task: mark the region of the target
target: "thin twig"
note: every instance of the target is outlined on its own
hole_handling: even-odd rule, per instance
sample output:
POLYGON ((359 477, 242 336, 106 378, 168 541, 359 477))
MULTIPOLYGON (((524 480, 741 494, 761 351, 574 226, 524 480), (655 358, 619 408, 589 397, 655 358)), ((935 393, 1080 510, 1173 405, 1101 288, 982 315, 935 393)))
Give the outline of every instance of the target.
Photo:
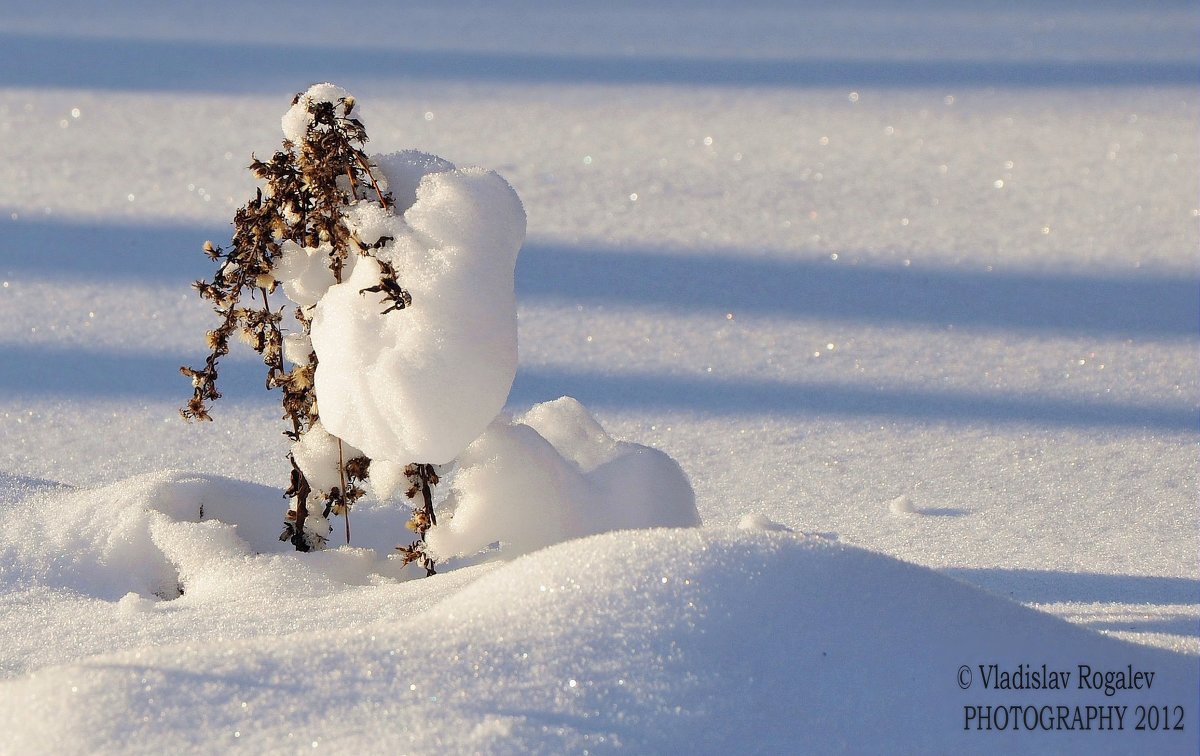
POLYGON ((350 507, 345 469, 343 445, 342 439, 337 439, 339 457, 338 462, 338 469, 341 485, 343 514, 345 521, 346 544, 350 544, 351 536, 349 515, 350 507))

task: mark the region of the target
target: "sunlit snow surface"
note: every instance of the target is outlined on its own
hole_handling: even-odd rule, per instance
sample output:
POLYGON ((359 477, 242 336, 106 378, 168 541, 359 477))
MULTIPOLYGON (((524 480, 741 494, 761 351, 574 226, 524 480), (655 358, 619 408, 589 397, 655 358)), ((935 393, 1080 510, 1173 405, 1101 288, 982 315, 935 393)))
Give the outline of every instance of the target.
POLYGON ((97 17, 89 3, 0 6, 0 638, 1 751, 70 752, 320 748, 410 751, 828 751, 1195 750, 1200 607, 1197 469, 1198 25, 1190 4, 951 3, 558 5, 503 3, 462 9, 367 3, 335 18, 327 5, 203 3, 184 11, 128 2, 97 17), (328 79, 356 94, 377 153, 411 148, 500 172, 525 204, 529 235, 516 265, 520 359, 509 410, 574 395, 618 438, 659 448, 680 462, 695 490, 703 530, 624 532, 564 543, 508 563, 465 564, 431 580, 408 581, 387 552, 407 537, 402 511, 364 501, 353 513, 353 547, 301 557, 278 548, 287 440, 251 355, 232 355, 213 425, 184 426, 174 413, 189 389, 175 368, 200 360, 211 317, 186 284, 210 273, 199 246, 228 239, 231 212, 254 191, 245 163, 278 147, 279 117, 296 91, 328 79), (1185 705, 1188 729, 1180 735, 963 733, 963 706, 1031 700, 957 685, 958 668, 988 663, 1154 669, 1153 696, 1049 693, 1033 703, 1185 705))

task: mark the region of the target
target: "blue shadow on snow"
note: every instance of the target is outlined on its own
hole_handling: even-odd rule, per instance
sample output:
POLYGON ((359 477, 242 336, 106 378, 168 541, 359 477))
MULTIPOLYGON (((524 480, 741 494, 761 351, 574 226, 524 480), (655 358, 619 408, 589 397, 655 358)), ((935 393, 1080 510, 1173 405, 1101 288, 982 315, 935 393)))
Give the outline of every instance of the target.
MULTIPOLYGON (((1146 429, 1165 432, 1197 432, 1197 412, 1183 405, 1145 405, 1030 398, 1020 396, 910 389, 859 387, 833 383, 732 380, 715 377, 632 374, 603 374, 526 368, 519 371, 508 401, 511 407, 520 407, 570 394, 589 406, 627 409, 682 410, 718 416, 760 413, 788 417, 867 417, 933 423, 1027 424, 1036 426, 1111 429, 1146 429)), ((97 352, 59 346, 0 345, 0 391, 10 395, 59 395, 76 397, 133 396, 184 403, 191 393, 188 381, 177 373, 180 364, 202 365, 204 355, 199 333, 195 352, 187 355, 97 352)), ((278 397, 263 390, 264 371, 253 354, 241 349, 221 363, 219 385, 223 394, 233 400, 276 402, 278 397)))
MULTIPOLYGON (((882 325, 901 324, 1131 337, 1194 337, 1200 317, 1200 280, 1131 271, 1122 278, 1085 274, 1045 274, 890 266, 860 266, 826 260, 790 260, 753 256, 735 249, 683 255, 666 250, 622 250, 611 248, 556 246, 527 242, 517 263, 517 295, 524 301, 547 299, 572 304, 615 304, 685 311, 831 319, 882 325)), ((78 224, 23 219, 0 222, 0 276, 108 280, 125 278, 177 283, 182 293, 190 281, 210 275, 213 268, 199 249, 206 238, 221 244, 228 239, 230 228, 78 224)))
POLYGON ((1138 428, 1169 432, 1196 433, 1200 422, 1197 411, 1184 405, 1147 405, 1038 398, 1015 395, 958 392, 888 387, 877 388, 833 383, 725 379, 711 375, 685 376, 634 374, 607 374, 531 369, 519 371, 508 401, 514 406, 523 406, 569 394, 589 406, 618 408, 677 409, 717 415, 764 414, 793 417, 868 417, 934 423, 1024 424, 1053 427, 1138 428))
POLYGON ((852 265, 825 260, 801 261, 755 257, 730 251, 711 254, 677 255, 652 252, 588 248, 560 248, 533 243, 523 247, 517 270, 517 291, 521 298, 555 297, 573 303, 653 305, 674 309, 836 319, 865 323, 891 323, 1116 335, 1195 336, 1200 314, 1200 281, 1132 273, 1121 278, 1081 274, 1036 274, 852 265))
POLYGON ((747 59, 497 52, 454 50, 393 50, 335 46, 298 48, 264 43, 225 43, 200 40, 170 41, 71 37, 0 32, 0 86, 215 92, 294 91, 313 81, 459 81, 536 84, 688 85, 730 87, 1020 87, 1190 85, 1200 82, 1200 71, 1193 61, 1113 60, 907 60, 747 59))
POLYGON ((945 574, 1023 602, 1038 603, 1103 603, 1116 601, 1134 604, 1195 604, 1200 602, 1200 580, 1188 578, 1065 572, 1050 570, 995 568, 960 568, 939 569, 945 574))

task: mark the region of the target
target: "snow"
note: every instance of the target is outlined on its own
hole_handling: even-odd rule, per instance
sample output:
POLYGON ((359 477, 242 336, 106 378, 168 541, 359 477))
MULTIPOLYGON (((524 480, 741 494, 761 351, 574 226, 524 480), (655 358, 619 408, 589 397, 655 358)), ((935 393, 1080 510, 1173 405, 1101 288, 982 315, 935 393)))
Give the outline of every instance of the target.
MULTIPOLYGON (((316 441, 299 440, 292 453, 318 490, 327 490, 342 479, 340 439, 363 450, 370 458, 392 463, 450 463, 504 407, 517 368, 517 328, 513 270, 526 232, 526 214, 513 188, 496 173, 477 168, 458 169, 443 158, 412 150, 374 157, 372 166, 363 166, 378 196, 348 203, 339 219, 365 255, 351 254, 337 272, 328 262, 335 253, 332 244, 304 247, 289 239, 281 244, 279 259, 271 273, 312 323, 308 340, 316 359, 314 391, 322 420, 316 441)), ((343 88, 323 82, 298 95, 282 120, 284 143, 299 151, 317 126, 313 108, 318 103, 336 104, 342 117, 354 117, 355 98, 343 88)), ((307 364, 302 335, 290 337, 287 352, 294 364, 307 364)))
POLYGON ((345 462, 363 455, 361 451, 343 442, 339 444, 339 439, 328 432, 319 419, 300 439, 292 445, 291 453, 297 465, 305 475, 306 479, 315 491, 329 491, 335 487, 341 489, 345 488, 345 482, 342 478, 345 462))
MULTIPOLYGON (((302 247, 291 239, 283 242, 279 259, 272 270, 272 274, 279 280, 286 295, 294 303, 306 307, 314 306, 337 281, 327 262, 332 249, 327 245, 312 248, 302 247)), ((356 262, 356 258, 350 256, 346 273, 351 275, 356 262)))
POLYGON ((790 528, 767 517, 759 513, 752 513, 743 516, 738 524, 738 529, 745 531, 763 531, 786 532, 793 532, 790 528))
MULTIPOLYGON (((766 533, 726 535, 690 529, 613 533, 557 546, 476 573, 465 587, 438 576, 416 584, 449 595, 424 610, 400 603, 383 620, 365 606, 395 593, 396 586, 377 585, 326 596, 358 623, 325 629, 319 616, 288 637, 197 640, 94 656, 2 684, 3 695, 26 703, 0 714, 11 747, 22 752, 74 752, 148 747, 169 732, 173 748, 291 750, 309 747, 420 752, 632 750, 637 752, 752 748, 767 752, 790 751, 798 742, 819 752, 894 741, 897 723, 921 721, 904 734, 904 750, 1002 750, 1005 744, 964 726, 964 704, 1026 705, 1028 691, 981 691, 983 662, 1011 670, 1034 662, 1078 674, 1078 662, 1111 672, 1120 663, 1157 671, 1153 700, 1185 700, 1194 693, 1176 655, 1107 639, 928 570, 868 551, 812 537, 766 533), (974 669, 973 694, 965 694, 957 682, 962 666, 974 669)), ((128 596, 116 604, 122 627, 132 620, 164 633, 172 614, 207 614, 226 603, 250 613, 277 597, 245 594, 245 580, 221 574, 224 559, 214 558, 191 576, 197 582, 213 573, 215 589, 156 604, 128 596)), ((1124 732, 1088 737, 1089 748, 1112 753, 1137 746, 1146 733, 1124 732)), ((1026 748, 1055 748, 1063 733, 1022 733, 1026 748)), ((1072 705, 1084 695, 1041 690, 1038 705, 1072 705)), ((1093 706, 1138 699, 1123 691, 1120 697, 1088 695, 1093 706)), ((244 566, 271 572, 274 558, 263 556, 244 566)), ((1161 748, 1183 739, 1158 735, 1161 748)))
POLYGON ((897 515, 903 515, 916 513, 918 511, 913 504, 910 496, 906 494, 902 494, 888 503, 888 508, 891 513, 897 515))
MULTIPOLYGON (((248 751, 589 752, 1195 752, 1200 626, 1197 321, 1198 13, 1188 4, 948 4, 942 2, 562 4, 525 0, 488 5, 360 3, 342 15, 307 0, 169 8, 137 0, 105 10, 70 1, 0 7, 0 643, 0 752, 248 751), (289 442, 256 358, 239 345, 223 367, 214 424, 183 426, 175 413, 188 390, 176 367, 197 360, 212 315, 186 285, 210 272, 199 245, 228 239, 231 212, 254 192, 248 156, 272 153, 292 94, 319 80, 353 91, 393 197, 406 212, 432 192, 429 233, 396 246, 419 256, 447 248, 438 219, 488 180, 448 163, 494 168, 519 196, 529 223, 514 275, 520 354, 502 422, 485 439, 497 453, 547 455, 562 490, 622 485, 591 477, 631 443, 662 450, 689 480, 702 527, 611 531, 516 555, 492 515, 433 579, 399 561, 393 547, 410 541, 400 465, 373 464, 370 495, 353 506, 349 547, 335 517, 326 551, 299 555, 279 541, 289 442), (989 732, 963 728, 966 705, 1128 706, 1125 732, 989 732), (1150 691, 1000 691, 981 688, 986 665, 1033 668, 1154 671, 1150 691), (1136 705, 1183 706, 1185 732, 1133 732, 1136 705)), ((605 504, 572 509, 619 518, 637 485, 605 504)), ((311 302, 336 282, 303 278, 311 302)), ((466 523, 467 495, 446 528, 466 523)), ((549 522, 560 536, 591 529, 549 522)))
POLYGON ((314 382, 322 419, 328 429, 372 457, 397 462, 448 463, 475 439, 504 406, 517 368, 517 330, 513 270, 525 233, 525 215, 518 196, 498 174, 480 169, 452 169, 437 160, 408 160, 401 156, 380 162, 388 181, 403 186, 414 168, 431 170, 420 179, 413 204, 388 220, 380 209, 365 208, 351 222, 363 243, 371 246, 385 236, 394 239, 376 252, 379 261, 392 265, 413 302, 393 313, 370 288, 379 286, 382 269, 374 258, 361 258, 346 281, 329 287, 313 310, 311 339, 318 359, 314 382), (395 179, 387 171, 392 165, 404 168, 395 179))
POLYGON ((342 103, 350 96, 349 92, 331 83, 314 84, 297 97, 295 102, 282 117, 281 122, 284 139, 297 146, 303 143, 307 132, 314 126, 310 108, 317 103, 328 103, 336 105, 342 103))
POLYGON ((496 542, 505 558, 527 553, 567 540, 610 531, 664 527, 692 527, 700 525, 692 488, 681 467, 663 452, 637 444, 615 441, 575 399, 566 397, 533 406, 520 422, 500 417, 458 457, 446 508, 447 514, 427 533, 426 542, 435 558, 468 557, 496 542))

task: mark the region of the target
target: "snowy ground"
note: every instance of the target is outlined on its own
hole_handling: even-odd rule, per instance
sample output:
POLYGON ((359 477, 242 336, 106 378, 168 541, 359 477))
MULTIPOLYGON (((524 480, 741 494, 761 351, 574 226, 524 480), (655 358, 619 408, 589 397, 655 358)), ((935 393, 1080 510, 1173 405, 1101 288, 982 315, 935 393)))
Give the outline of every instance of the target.
POLYGON ((325 3, 204 3, 182 11, 133 1, 94 19, 92 3, 0 4, 0 672, 0 752, 309 749, 416 751, 954 751, 1196 749, 1200 639, 1200 514, 1197 504, 1199 16, 1189 3, 863 3, 832 5, 710 2, 655 5, 509 3, 447 9, 378 2, 336 17, 325 3), (189 391, 175 368, 201 358, 209 315, 187 283, 209 273, 199 245, 228 238, 228 219, 254 188, 244 163, 277 147, 280 117, 294 92, 323 79, 356 93, 376 150, 416 148, 502 172, 524 201, 530 233, 517 265, 521 362, 509 405, 515 412, 566 393, 581 399, 615 435, 668 451, 690 475, 705 529, 614 534, 560 545, 507 564, 479 565, 405 583, 384 555, 402 536, 404 514, 382 506, 355 511, 355 547, 306 557, 273 550, 285 473, 278 412, 249 353, 230 363, 215 424, 185 427, 175 414, 189 391), (1128 706, 1124 733, 964 732, 966 705, 1128 706), (983 690, 981 665, 1155 671, 1152 690, 1119 692, 983 690), (1183 707, 1184 733, 1134 732, 1136 705, 1183 707), (760 514, 807 536, 737 530, 745 514, 760 514), (155 595, 182 583, 185 595, 166 602, 155 595))

